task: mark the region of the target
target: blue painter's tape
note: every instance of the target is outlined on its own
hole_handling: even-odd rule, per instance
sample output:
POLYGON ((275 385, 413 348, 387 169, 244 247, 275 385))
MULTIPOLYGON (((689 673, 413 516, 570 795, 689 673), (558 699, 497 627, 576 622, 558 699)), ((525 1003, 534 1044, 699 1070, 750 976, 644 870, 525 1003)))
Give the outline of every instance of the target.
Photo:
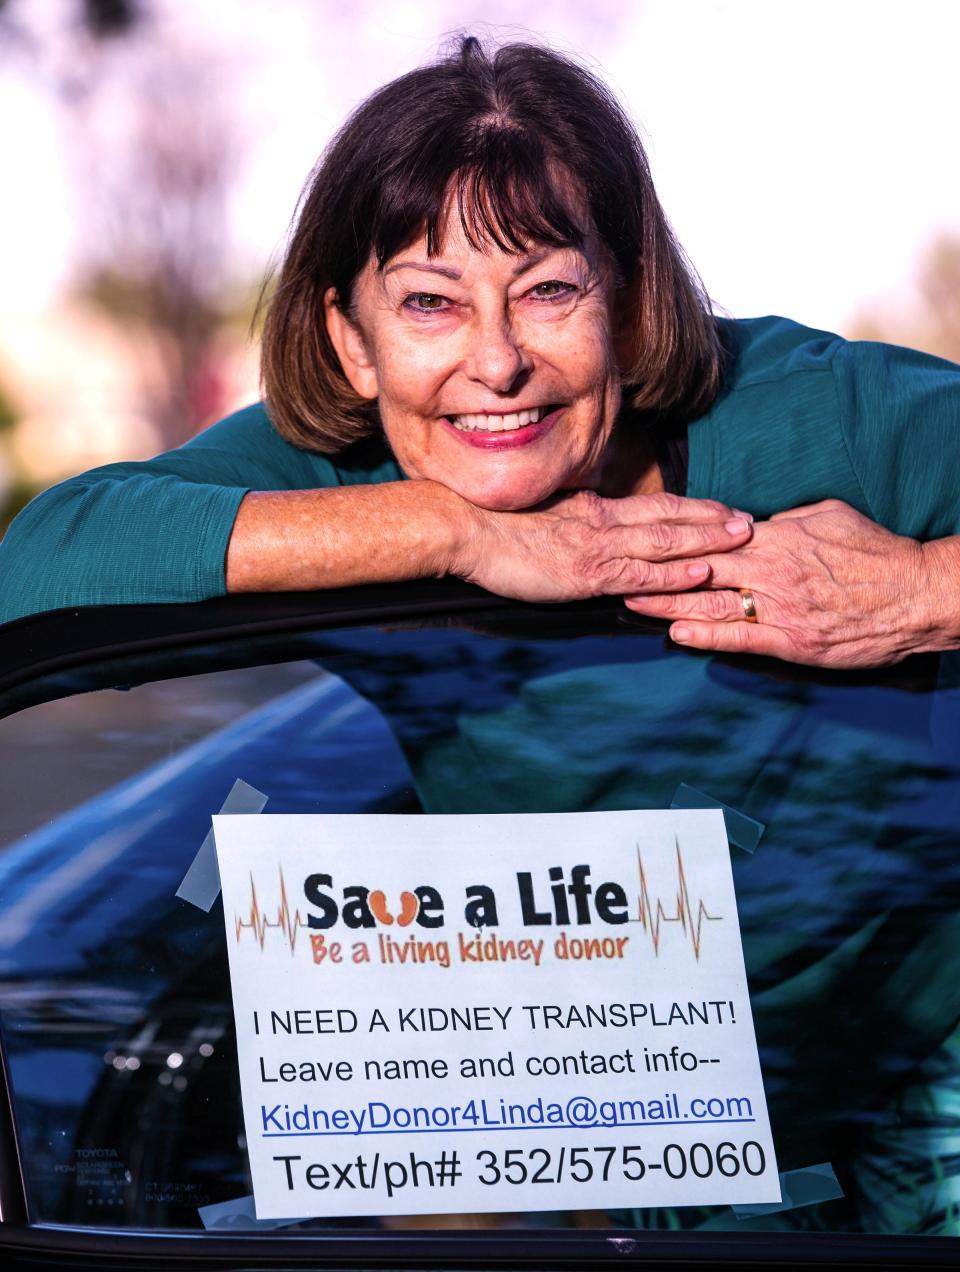
POLYGON ((669 806, 674 809, 722 809, 727 836, 730 843, 750 854, 754 853, 765 830, 764 824, 744 814, 709 795, 685 783, 680 783, 669 806))
POLYGON ((764 1203, 732 1205, 732 1209, 737 1219, 742 1220, 816 1204, 843 1197, 843 1192, 830 1163, 822 1163, 810 1167, 784 1172, 779 1175, 782 1198, 781 1203, 764 1203))
MULTIPOLYGON (((208 913, 221 890, 214 835, 211 827, 175 894, 208 913)), ((242 780, 237 778, 219 812, 226 814, 252 814, 261 813, 269 798, 242 780)))
POLYGON ((298 1218, 268 1219, 257 1219, 255 1211, 255 1202, 252 1194, 223 1202, 200 1207, 198 1212, 205 1229, 223 1232, 236 1231, 268 1230, 295 1225, 305 1220, 298 1218))

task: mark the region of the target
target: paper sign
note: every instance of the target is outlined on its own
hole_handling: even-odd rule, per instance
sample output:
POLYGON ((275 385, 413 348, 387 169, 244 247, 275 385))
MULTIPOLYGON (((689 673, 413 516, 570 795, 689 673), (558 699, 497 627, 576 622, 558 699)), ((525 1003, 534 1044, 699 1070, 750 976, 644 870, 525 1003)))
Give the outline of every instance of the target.
POLYGON ((718 810, 484 816, 308 815, 215 816, 246 1134, 258 1218, 698 1205, 780 1201, 778 1177, 753 1029, 723 817, 718 810))

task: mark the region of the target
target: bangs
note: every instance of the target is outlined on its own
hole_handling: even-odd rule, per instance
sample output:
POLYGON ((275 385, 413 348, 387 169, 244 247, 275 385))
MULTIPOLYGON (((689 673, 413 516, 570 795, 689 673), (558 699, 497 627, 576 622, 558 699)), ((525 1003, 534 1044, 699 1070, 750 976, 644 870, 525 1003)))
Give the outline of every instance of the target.
POLYGON ((431 153, 422 154, 417 166, 402 165, 385 182, 373 236, 373 251, 381 270, 389 259, 425 233, 428 257, 440 254, 454 206, 467 242, 478 252, 492 245, 507 253, 524 253, 533 245, 583 248, 590 227, 588 214, 577 210, 576 182, 560 161, 549 155, 536 137, 502 119, 479 123, 460 146, 440 131, 431 153))

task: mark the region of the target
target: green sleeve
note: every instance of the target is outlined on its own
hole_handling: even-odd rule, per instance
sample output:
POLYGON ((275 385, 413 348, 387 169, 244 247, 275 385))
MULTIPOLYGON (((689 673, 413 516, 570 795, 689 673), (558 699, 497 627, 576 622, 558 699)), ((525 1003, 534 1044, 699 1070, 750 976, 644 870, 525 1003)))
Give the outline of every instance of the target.
POLYGON ((353 470, 288 444, 275 432, 262 405, 255 405, 226 418, 180 448, 144 462, 112 464, 83 474, 40 494, 14 521, 0 545, 0 623, 46 610, 104 604, 190 602, 225 594, 225 552, 239 504, 248 490, 312 489, 362 481, 390 480, 400 475, 392 461, 353 470))
POLYGON ((841 428, 852 466, 873 519, 902 534, 925 541, 960 533, 960 366, 916 351, 877 343, 853 342, 842 344, 834 360, 841 428))
POLYGON ((688 495, 716 498, 765 518, 773 513, 831 498, 844 501, 896 533, 925 541, 960 532, 960 366, 910 349, 870 342, 852 342, 775 317, 721 323, 734 354, 725 391, 707 414, 689 427, 688 495))
POLYGON ((724 391, 708 413, 689 427, 688 495, 718 499, 763 519, 781 511, 830 498, 841 499, 869 515, 869 509, 853 469, 840 427, 835 362, 844 341, 834 335, 773 316, 719 324, 733 355, 724 391))

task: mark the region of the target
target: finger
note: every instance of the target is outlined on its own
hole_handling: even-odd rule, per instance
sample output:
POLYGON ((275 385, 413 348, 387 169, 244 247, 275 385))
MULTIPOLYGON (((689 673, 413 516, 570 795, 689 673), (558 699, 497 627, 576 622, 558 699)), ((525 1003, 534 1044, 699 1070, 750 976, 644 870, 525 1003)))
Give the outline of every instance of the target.
POLYGON ((710 568, 710 577, 707 586, 713 589, 725 589, 737 592, 742 588, 757 588, 761 581, 757 574, 766 574, 759 552, 759 544, 754 551, 754 546, 748 541, 743 545, 747 550, 743 552, 731 551, 710 555, 705 555, 701 558, 710 568))
POLYGON ((606 563, 600 575, 592 581, 603 594, 635 596, 679 592, 695 587, 702 587, 709 575, 708 567, 699 562, 683 561, 660 563, 634 558, 620 558, 606 563))
POLYGON ((690 591, 671 594, 625 597, 625 604, 629 609, 648 616, 671 620, 681 620, 686 619, 709 622, 731 622, 744 620, 744 611, 739 594, 723 591, 690 591))
POLYGON ((616 501, 618 512, 625 523, 640 524, 659 521, 686 522, 724 521, 737 516, 749 521, 753 520, 752 514, 734 508, 717 500, 692 498, 673 494, 665 491, 627 497, 616 501))
POLYGON ((645 525, 617 526, 608 530, 610 551, 617 556, 641 558, 648 561, 662 561, 686 557, 697 557, 715 553, 721 554, 748 542, 752 533, 752 524, 742 518, 731 518, 724 522, 711 521, 677 523, 660 521, 645 525))
POLYGON ((787 661, 800 661, 790 637, 780 629, 771 625, 744 622, 736 623, 709 623, 684 620, 670 627, 669 634, 673 641, 682 646, 716 652, 749 653, 775 657, 787 661))
POLYGON ((785 520, 809 516, 818 513, 849 508, 847 504, 835 499, 829 499, 814 503, 800 506, 775 513, 770 516, 769 521, 785 520))

